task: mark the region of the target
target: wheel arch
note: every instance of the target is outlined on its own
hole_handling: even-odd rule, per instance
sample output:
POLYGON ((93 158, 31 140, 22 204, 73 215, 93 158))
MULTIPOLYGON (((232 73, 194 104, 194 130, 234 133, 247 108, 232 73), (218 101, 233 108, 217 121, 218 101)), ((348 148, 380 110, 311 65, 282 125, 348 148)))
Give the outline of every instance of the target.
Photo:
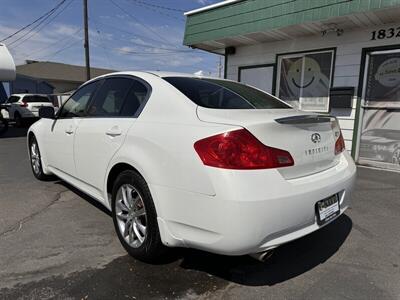
POLYGON ((135 172, 141 176, 146 182, 148 184, 147 180, 141 171, 131 163, 124 162, 120 161, 122 162, 118 162, 114 163, 107 174, 105 186, 106 193, 105 193, 108 200, 108 204, 111 209, 111 198, 109 195, 113 194, 112 193, 113 185, 119 174, 127 170, 131 170, 135 172))

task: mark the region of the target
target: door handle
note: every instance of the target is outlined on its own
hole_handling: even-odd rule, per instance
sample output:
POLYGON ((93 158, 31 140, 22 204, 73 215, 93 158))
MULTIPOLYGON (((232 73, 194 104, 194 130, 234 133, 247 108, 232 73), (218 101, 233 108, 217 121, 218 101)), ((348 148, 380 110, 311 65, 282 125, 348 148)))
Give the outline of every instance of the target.
POLYGON ((69 126, 69 127, 65 129, 65 133, 69 135, 74 133, 74 130, 72 126, 69 126))
POLYGON ((113 127, 106 131, 106 135, 111 136, 109 137, 114 137, 119 136, 123 133, 122 132, 118 126, 113 126, 113 127))

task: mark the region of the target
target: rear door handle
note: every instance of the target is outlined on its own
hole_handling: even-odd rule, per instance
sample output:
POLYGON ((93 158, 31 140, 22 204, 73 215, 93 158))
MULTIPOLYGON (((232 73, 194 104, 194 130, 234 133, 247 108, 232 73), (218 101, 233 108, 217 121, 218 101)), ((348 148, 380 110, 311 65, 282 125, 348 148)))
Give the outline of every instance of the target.
POLYGON ((122 133, 121 129, 117 126, 113 126, 113 127, 106 131, 106 135, 107 135, 111 137, 113 137, 120 136, 122 133))
POLYGON ((65 133, 69 135, 74 133, 74 130, 72 126, 70 126, 65 129, 65 133))

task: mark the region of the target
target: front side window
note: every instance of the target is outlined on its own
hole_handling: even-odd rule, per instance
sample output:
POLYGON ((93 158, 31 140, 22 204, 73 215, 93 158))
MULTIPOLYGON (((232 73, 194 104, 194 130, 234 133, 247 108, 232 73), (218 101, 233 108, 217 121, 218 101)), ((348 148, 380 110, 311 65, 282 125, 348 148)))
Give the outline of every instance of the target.
POLYGON ((252 87, 234 82, 224 80, 212 79, 204 79, 184 77, 165 77, 164 79, 171 84, 196 104, 203 107, 217 109, 270 109, 291 108, 281 101, 270 95, 252 87))
POLYGON ((333 65, 334 51, 331 50, 313 53, 304 53, 289 55, 281 55, 278 59, 278 71, 277 94, 279 98, 289 103, 293 106, 302 110, 310 111, 325 112, 329 111, 329 97, 331 82, 333 65))
POLYGON ((85 85, 76 91, 66 102, 61 109, 59 116, 63 118, 74 117, 83 117, 86 113, 86 109, 88 105, 90 99, 93 94, 98 86, 100 81, 98 81, 85 85))

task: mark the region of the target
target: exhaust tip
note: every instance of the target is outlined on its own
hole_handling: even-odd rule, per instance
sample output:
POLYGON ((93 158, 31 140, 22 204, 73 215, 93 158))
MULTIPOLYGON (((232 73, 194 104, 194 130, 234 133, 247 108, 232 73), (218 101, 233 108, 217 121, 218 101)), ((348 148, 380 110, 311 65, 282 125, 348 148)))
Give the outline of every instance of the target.
POLYGON ((274 251, 272 250, 268 250, 266 251, 257 253, 249 254, 249 256, 261 262, 265 262, 267 260, 272 256, 274 251))

